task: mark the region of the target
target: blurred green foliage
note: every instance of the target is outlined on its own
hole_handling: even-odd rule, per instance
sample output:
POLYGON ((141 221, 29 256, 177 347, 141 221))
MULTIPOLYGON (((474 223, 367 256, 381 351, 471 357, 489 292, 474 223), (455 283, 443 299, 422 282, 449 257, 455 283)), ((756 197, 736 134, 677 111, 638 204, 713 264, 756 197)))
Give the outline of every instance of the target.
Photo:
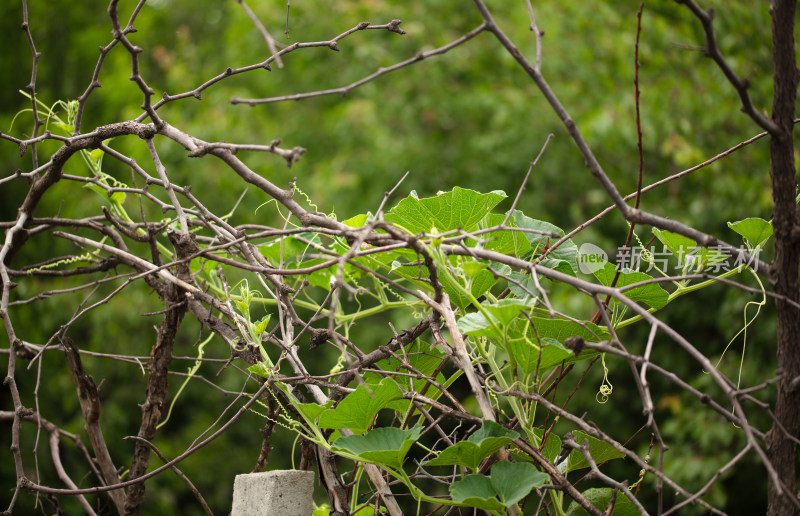
MULTIPOLYGON (((205 90, 201 102, 191 98, 166 105, 159 113, 168 123, 206 140, 261 144, 280 138, 284 147, 301 146, 309 150, 290 170, 281 159, 266 154, 240 154, 253 169, 284 188, 296 176, 299 188, 325 213, 335 213, 340 220, 375 208, 407 169, 411 172, 399 192, 418 191, 422 197, 457 185, 482 191, 516 192, 529 164, 550 132, 556 136, 527 184, 520 206, 528 214, 569 230, 610 204, 545 101, 512 59, 486 33, 446 54, 390 74, 342 96, 332 96, 252 107, 227 104, 231 97, 260 98, 343 86, 381 68, 450 42, 480 24, 479 16, 468 6, 445 1, 399 2, 309 0, 291 3, 288 40, 284 35, 285 3, 250 0, 251 7, 281 44, 328 39, 366 20, 379 24, 402 18, 406 36, 380 31, 360 31, 339 42, 340 52, 318 47, 284 55, 284 65, 229 78, 205 90)), ((638 165, 633 86, 637 2, 589 0, 582 2, 536 2, 537 24, 545 31, 542 70, 620 191, 635 189, 638 165)), ((645 185, 688 168, 759 132, 739 110, 737 95, 700 51, 684 48, 702 44, 701 28, 685 9, 667 1, 645 7, 639 58, 645 185)), ((236 1, 160 0, 146 4, 129 39, 141 47, 142 75, 159 95, 187 91, 227 69, 262 62, 269 54, 263 40, 236 1)), ((725 223, 751 216, 770 218, 767 142, 763 139, 714 164, 644 196, 641 206, 737 242, 725 223)), ((46 103, 77 98, 87 87, 101 47, 110 41, 110 22, 102 4, 58 1, 28 5, 32 35, 40 57, 36 96, 46 103)), ((685 395, 667 392, 655 403, 666 423, 667 471, 692 491, 735 451, 736 433, 715 417, 708 421, 685 395), (695 460, 675 464, 668 458, 688 456, 695 460)), ((719 44, 735 70, 750 81, 754 103, 759 110, 770 109, 769 6, 762 1, 703 1, 715 10, 719 44)), ((148 292, 133 289, 75 325, 69 334, 87 349, 107 353, 122 351, 148 355, 156 318, 137 315, 161 309, 148 292)), ((217 442, 181 465, 215 510, 223 513, 229 506, 233 475, 251 470, 259 447, 261 418, 250 414, 217 442)), ((718 355, 741 326, 746 294, 715 286, 667 307, 663 317, 711 356, 718 355)), ((3 57, 0 61, 0 131, 29 135, 33 123, 27 112, 12 118, 31 104, 19 91, 30 81, 31 60, 19 2, 2 2, 0 12, 3 57)), ((185 160, 185 151, 171 141, 157 139, 160 155, 175 182, 185 184, 212 212, 228 213, 244 191, 237 175, 212 158, 185 160)), ((85 367, 102 387, 104 432, 110 437, 136 434, 145 381, 137 364, 124 371, 106 359, 86 359, 85 367)), ((131 58, 119 47, 108 56, 86 110, 83 129, 140 115, 141 94, 129 79, 131 58)), ((231 399, 196 381, 186 392, 156 445, 171 458, 209 426, 231 399)), ((609 360, 615 392, 607 405, 597 405, 591 388, 581 390, 571 404, 573 411, 631 434, 644 423, 626 364, 609 360)), ((46 354, 39 393, 40 411, 78 433, 82 425, 74 392, 60 355, 46 354)), ((14 308, 17 333, 28 341, 42 343, 75 312, 75 300, 57 296, 29 307, 14 308)), ((709 492, 709 500, 725 505, 731 514, 747 514, 750 506, 763 507, 763 471, 752 468, 726 478, 709 492)), ((774 314, 768 304, 749 334, 742 384, 756 384, 774 367, 774 314)), ((145 504, 151 513, 200 513, 184 485, 173 476, 162 474, 145 504)), ((36 215, 96 215, 95 193, 57 187, 47 194, 36 215)), ((489 4, 504 29, 530 59, 535 55, 535 42, 523 4, 494 1, 489 4)), ((265 195, 249 188, 231 223, 281 222, 265 195)), ((628 226, 614 213, 576 238, 611 250, 622 244, 628 226)), ((708 378, 666 343, 655 356, 697 387, 708 387, 708 378)), ((2 220, 12 220, 28 184, 18 180, 0 189, 2 220)), ((29 153, 20 161, 16 147, 0 143, 2 176, 30 169, 29 153)), ((40 234, 23 249, 24 253, 70 253, 71 246, 40 234)), ((270 467, 286 467, 293 435, 287 431, 276 435, 270 467)), ((200 327, 189 321, 180 333, 176 354, 192 358, 200 327)), ((25 279, 14 292, 20 299, 57 286, 57 282, 25 279)), ((136 143, 119 139, 110 145, 152 168, 136 143)), ((629 328, 621 337, 634 348, 644 344, 647 329, 629 328)), ((130 170, 109 158, 107 172, 129 183, 130 170)), ((112 456, 130 458, 131 442, 111 440, 112 456)), ((7 460, 0 476, 2 486, 13 486, 13 471, 7 460)), ((732 353, 722 367, 735 378, 738 361, 732 353)), ((20 391, 31 394, 33 377, 20 376, 20 391)), ((54 474, 41 464, 43 483, 58 484, 54 474)), ((575 302, 556 288, 553 295, 565 306, 575 302)), ((199 374, 214 376, 223 364, 203 367, 199 374)), ((601 373, 591 371, 586 385, 599 385, 601 373)), ((127 19, 135 2, 121 4, 122 19, 127 19)), ((0 446, 9 446, 8 427, 2 426, 0 446)), ((226 358, 227 349, 219 346, 207 356, 226 358)), ((356 328, 351 338, 369 339, 370 332, 356 328)), ((73 159, 66 172, 78 174, 82 163, 73 159)), ((4 410, 11 406, 5 388, 0 395, 4 410)), ((181 372, 192 365, 188 360, 173 367, 181 372)), ((70 457, 67 467, 81 463, 77 455, 70 457)), ((234 374, 227 388, 238 391, 234 374)), ((18 263, 36 257, 23 253, 18 263)))

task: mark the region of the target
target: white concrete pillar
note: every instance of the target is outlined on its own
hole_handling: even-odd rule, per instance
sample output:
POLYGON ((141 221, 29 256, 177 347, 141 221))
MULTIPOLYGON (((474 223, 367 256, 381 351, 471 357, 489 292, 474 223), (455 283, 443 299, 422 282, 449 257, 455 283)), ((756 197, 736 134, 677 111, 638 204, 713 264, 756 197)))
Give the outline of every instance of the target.
POLYGON ((279 470, 266 472, 237 475, 234 482, 233 501, 231 516, 311 516, 313 509, 314 472, 310 471, 292 470, 279 470))

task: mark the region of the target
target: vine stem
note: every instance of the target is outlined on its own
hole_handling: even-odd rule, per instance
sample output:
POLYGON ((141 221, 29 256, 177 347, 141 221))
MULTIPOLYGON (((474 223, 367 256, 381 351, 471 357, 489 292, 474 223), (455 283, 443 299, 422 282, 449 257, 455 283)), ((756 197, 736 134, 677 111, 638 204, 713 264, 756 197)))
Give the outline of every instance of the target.
POLYGON ((496 422, 494 412, 471 364, 471 360, 467 351, 465 342, 456 322, 455 315, 450 303, 448 294, 443 292, 442 302, 438 303, 421 291, 417 291, 418 296, 429 306, 442 316, 449 331, 454 344, 452 348, 454 361, 457 367, 464 372, 470 385, 472 391, 475 396, 484 419, 496 422))

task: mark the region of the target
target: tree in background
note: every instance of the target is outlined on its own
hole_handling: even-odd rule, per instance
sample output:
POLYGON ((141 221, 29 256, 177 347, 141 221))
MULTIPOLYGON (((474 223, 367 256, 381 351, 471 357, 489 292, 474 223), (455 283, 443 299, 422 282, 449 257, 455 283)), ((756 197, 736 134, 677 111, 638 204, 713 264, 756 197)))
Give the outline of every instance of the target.
POLYGON ((798 379, 800 375, 797 223, 793 131, 797 75, 793 37, 795 2, 720 4, 717 14, 688 0, 669 7, 531 5, 492 7, 476 0, 472 9, 437 4, 393 7, 357 3, 289 5, 284 13, 239 1, 199 8, 194 3, 110 4, 106 14, 81 5, 41 12, 26 3, 4 6, 3 23, 22 20, 22 36, 4 59, 2 156, 5 241, 0 249, 1 313, 7 337, 7 405, 0 414, 14 459, 2 476, 11 493, 7 512, 39 504, 92 513, 187 510, 225 512, 233 473, 293 466, 320 471, 319 514, 485 511, 495 514, 735 513, 752 500, 771 514, 797 514, 798 379), (741 334, 759 358, 739 368, 722 354, 741 334), (16 92, 22 66, 31 73, 21 94, 16 92), (744 313, 744 322, 732 325, 734 309, 744 313), (765 193, 767 160, 772 196, 765 193))

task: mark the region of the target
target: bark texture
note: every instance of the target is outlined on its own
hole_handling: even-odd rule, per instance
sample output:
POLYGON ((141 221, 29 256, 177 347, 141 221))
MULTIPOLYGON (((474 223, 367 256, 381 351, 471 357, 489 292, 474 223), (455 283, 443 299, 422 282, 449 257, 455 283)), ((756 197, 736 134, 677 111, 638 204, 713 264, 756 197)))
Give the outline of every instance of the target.
POLYGON ((779 127, 779 133, 771 134, 770 151, 771 156, 770 173, 774 208, 773 219, 775 242, 775 257, 770 269, 770 282, 774 291, 785 298, 776 300, 778 322, 777 333, 777 360, 779 377, 775 410, 775 422, 767 435, 766 452, 779 480, 770 476, 768 490, 768 516, 798 515, 796 476, 797 447, 794 441, 800 434, 800 389, 792 389, 791 381, 800 376, 800 314, 788 301, 800 302, 800 284, 798 280, 798 266, 800 262, 800 227, 795 199, 797 182, 794 161, 793 126, 798 80, 798 72, 795 58, 794 35, 796 0, 773 0, 771 7, 774 75, 774 93, 772 119, 779 127))

